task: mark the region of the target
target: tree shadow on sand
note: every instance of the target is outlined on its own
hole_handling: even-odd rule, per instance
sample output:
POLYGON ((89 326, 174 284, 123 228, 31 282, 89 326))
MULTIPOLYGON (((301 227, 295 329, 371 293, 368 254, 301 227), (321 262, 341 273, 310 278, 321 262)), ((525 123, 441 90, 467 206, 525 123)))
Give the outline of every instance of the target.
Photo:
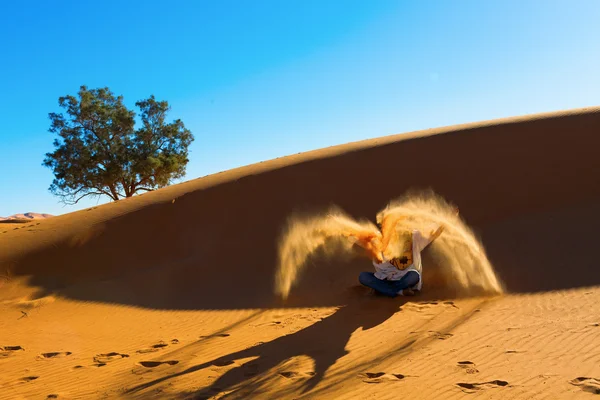
MULTIPOLYGON (((309 373, 310 378, 303 381, 303 393, 310 391, 321 381, 329 368, 339 359, 348 353, 345 348, 352 334, 360 327, 365 331, 383 323, 394 315, 406 301, 406 298, 392 299, 379 296, 358 296, 353 297, 348 303, 329 316, 300 331, 236 352, 191 367, 177 373, 148 382, 130 389, 127 393, 134 394, 156 386, 172 379, 214 366, 230 365, 241 359, 255 358, 228 371, 216 380, 211 386, 203 388, 193 393, 188 393, 186 398, 201 399, 213 396, 218 392, 226 392, 246 382, 239 390, 244 392, 244 396, 252 395, 259 385, 252 380, 285 361, 300 356, 307 356, 314 360, 314 371, 309 373)), ((237 389, 229 395, 237 396, 237 389)))

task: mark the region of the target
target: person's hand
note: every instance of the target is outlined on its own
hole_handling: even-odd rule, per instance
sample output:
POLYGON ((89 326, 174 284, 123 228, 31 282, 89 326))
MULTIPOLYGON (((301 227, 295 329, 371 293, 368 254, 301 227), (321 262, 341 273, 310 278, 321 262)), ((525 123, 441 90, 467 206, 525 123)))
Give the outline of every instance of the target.
POLYGON ((372 261, 378 264, 384 263, 383 262, 383 258, 378 254, 374 254, 376 255, 372 255, 372 261))
POLYGON ((432 230, 430 234, 430 242, 431 242, 441 235, 442 232, 446 229, 446 225, 442 223, 439 226, 436 230, 432 230))
POLYGON ((437 229, 434 229, 430 231, 429 236, 432 239, 434 239, 438 237, 445 229, 445 225, 441 224, 437 229))

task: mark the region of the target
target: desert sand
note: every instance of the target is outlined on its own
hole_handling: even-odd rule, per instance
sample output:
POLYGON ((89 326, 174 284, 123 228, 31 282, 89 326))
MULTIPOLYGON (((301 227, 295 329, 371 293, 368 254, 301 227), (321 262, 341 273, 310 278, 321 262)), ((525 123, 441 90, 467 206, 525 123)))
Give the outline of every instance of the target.
POLYGON ((29 212, 25 213, 16 214, 6 217, 0 217, 0 232, 6 231, 10 229, 15 230, 22 228, 24 223, 29 223, 34 222, 34 226, 41 219, 46 219, 54 216, 50 214, 46 214, 29 212))
POLYGON ((0 224, 0 399, 93 399, 100 398, 149 399, 477 399, 536 399, 589 398, 600 390, 600 274, 596 255, 600 208, 600 108, 589 108, 462 125, 390 136, 294 155, 208 176, 129 199, 6 229, 0 224), (292 213, 318 213, 334 204, 354 218, 375 221, 376 214, 392 200, 412 189, 430 189, 461 208, 460 220, 477 236, 503 289, 503 293, 466 293, 434 277, 443 268, 432 255, 434 245, 424 252, 424 286, 421 295, 391 299, 369 294, 357 281, 359 272, 373 270, 368 260, 357 257, 335 259, 313 257, 296 280, 285 300, 277 294, 278 246, 286 222, 292 213))
POLYGON ((0 217, 0 221, 15 220, 19 221, 26 220, 36 220, 49 218, 53 216, 53 215, 45 213, 40 213, 28 212, 26 213, 22 213, 16 214, 6 217, 0 217))

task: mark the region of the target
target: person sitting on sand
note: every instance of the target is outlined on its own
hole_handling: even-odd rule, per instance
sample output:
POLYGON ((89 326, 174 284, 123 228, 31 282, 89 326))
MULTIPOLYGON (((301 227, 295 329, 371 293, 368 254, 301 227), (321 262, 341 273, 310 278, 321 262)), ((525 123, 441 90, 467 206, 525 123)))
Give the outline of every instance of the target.
MULTIPOLYGON (((405 233, 399 242, 404 243, 404 248, 398 257, 387 259, 385 254, 392 237, 396 234, 395 228, 397 223, 406 216, 399 216, 382 221, 382 240, 372 235, 357 238, 356 243, 365 249, 369 255, 376 272, 362 272, 359 276, 359 282, 363 285, 372 289, 381 294, 391 297, 395 297, 399 295, 415 295, 414 291, 420 291, 422 286, 422 265, 421 252, 430 244, 441 235, 445 228, 444 224, 440 225, 426 236, 418 230, 405 233)), ((458 215, 458 209, 454 210, 458 215)))

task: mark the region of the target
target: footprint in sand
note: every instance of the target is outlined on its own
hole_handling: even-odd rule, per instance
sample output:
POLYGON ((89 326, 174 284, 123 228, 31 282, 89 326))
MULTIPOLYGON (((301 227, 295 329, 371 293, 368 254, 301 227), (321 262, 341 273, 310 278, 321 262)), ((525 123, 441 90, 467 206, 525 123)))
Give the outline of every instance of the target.
POLYGON ((156 344, 155 344, 148 348, 144 348, 139 350, 137 350, 137 353, 143 354, 144 353, 156 352, 160 349, 168 346, 168 344, 162 341, 156 344))
POLYGON ((97 355, 93 357, 93 359, 97 366, 103 366, 107 364, 107 363, 115 360, 130 357, 128 356, 130 355, 121 353, 113 352, 109 352, 111 353, 107 353, 97 354, 97 355))
POLYGON ((18 379, 20 380, 18 381, 24 383, 30 382, 39 378, 39 376, 29 376, 18 379))
POLYGON ((151 373, 155 371, 154 368, 165 366, 171 366, 175 365, 180 362, 176 360, 169 360, 167 361, 141 361, 137 363, 131 372, 136 375, 141 375, 151 373))
POLYGON ((458 364, 458 366, 466 371, 466 373, 470 374, 474 374, 479 372, 479 370, 477 370, 475 365, 473 362, 469 361, 460 361, 456 364, 458 364))
POLYGON ((454 335, 450 333, 443 333, 436 331, 429 331, 432 335, 434 337, 437 339, 442 340, 446 340, 452 337, 454 335))
POLYGON ((167 364, 168 365, 175 365, 179 363, 179 361, 175 360, 171 360, 169 361, 142 361, 137 364, 141 365, 142 367, 149 368, 153 368, 158 367, 158 366, 167 364))
POLYGON ((24 348, 20 346, 0 346, 0 359, 8 357, 17 351, 24 351, 24 348))
POLYGON ((37 359, 44 360, 44 359, 59 358, 68 356, 72 354, 72 352, 67 351, 65 352, 51 352, 43 353, 37 356, 37 359))
POLYGON ((600 394, 600 379, 588 377, 578 377, 568 382, 574 385, 580 387, 584 391, 589 392, 595 394, 600 394))
POLYGON ((493 381, 477 383, 457 383, 456 385, 460 387, 464 392, 468 393, 472 393, 476 391, 486 389, 498 387, 503 387, 508 386, 509 383, 507 381, 497 380, 493 380, 493 381))
POLYGON ((251 324, 250 326, 254 327, 269 326, 281 326, 282 322, 277 320, 275 321, 268 322, 256 324, 251 324))
POLYGON ((458 309, 459 307, 455 305, 456 304, 452 301, 447 301, 442 304, 447 305, 448 305, 458 309))
POLYGON ((144 354, 153 352, 157 352, 159 350, 156 348, 145 348, 135 351, 140 354, 144 354))
POLYGON ((279 374, 279 375, 285 378, 290 379, 304 379, 312 377, 315 375, 315 372, 309 371, 311 372, 303 372, 289 371, 285 371, 280 373, 279 374))
POLYGON ((216 334, 201 336, 198 338, 202 339, 217 338, 229 337, 231 335, 227 333, 221 333, 220 334, 216 334))
POLYGON ((435 301, 422 301, 424 302, 414 303, 408 303, 402 306, 402 309, 409 311, 421 312, 425 312, 433 308, 431 307, 433 306, 437 306, 439 303, 435 301))
POLYGON ((403 380, 406 376, 402 374, 390 374, 383 372, 367 372, 359 376, 363 378, 363 382, 368 383, 375 383, 390 382, 403 380))
POLYGON ((22 347, 17 345, 18 346, 6 346, 0 347, 1 350, 6 351, 13 351, 26 350, 22 347))

